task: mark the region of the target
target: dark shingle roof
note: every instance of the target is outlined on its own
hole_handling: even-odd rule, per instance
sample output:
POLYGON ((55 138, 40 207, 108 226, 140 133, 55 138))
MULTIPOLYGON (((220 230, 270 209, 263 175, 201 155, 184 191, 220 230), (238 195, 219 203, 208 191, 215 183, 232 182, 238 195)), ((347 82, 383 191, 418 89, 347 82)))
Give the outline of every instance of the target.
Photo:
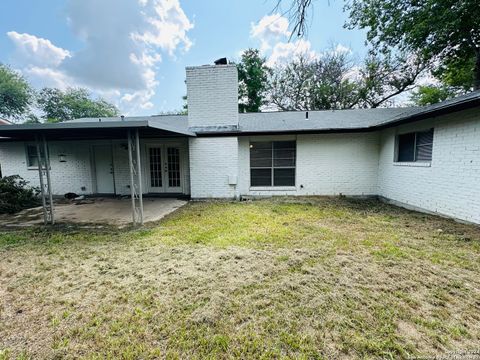
POLYGON ((459 97, 426 107, 361 109, 326 111, 308 111, 308 119, 305 111, 249 113, 239 114, 239 121, 238 126, 220 126, 193 128, 188 128, 188 115, 165 115, 133 117, 83 118, 63 123, 51 124, 35 124, 13 125, 0 128, 0 136, 17 137, 48 131, 52 134, 56 132, 83 131, 85 136, 97 134, 101 131, 110 131, 134 128, 141 129, 145 135, 154 135, 162 131, 172 135, 197 136, 244 135, 253 134, 283 133, 372 131, 400 124, 419 120, 467 108, 480 107, 480 90, 459 97))
POLYGON ((159 115, 155 116, 145 116, 123 117, 125 118, 117 117, 91 118, 81 118, 66 122, 76 124, 83 123, 87 124, 92 123, 99 123, 101 119, 101 123, 113 123, 121 125, 124 122, 143 122, 147 124, 151 127, 161 129, 172 132, 187 135, 195 135, 188 129, 188 117, 185 115, 159 115))
POLYGON ((242 132, 270 132, 322 130, 346 130, 372 127, 380 123, 386 119, 392 119, 404 112, 409 108, 378 108, 376 109, 357 109, 345 110, 323 111, 309 111, 252 113, 240 114, 239 121, 239 130, 242 132))
POLYGON ((277 133, 324 132, 370 131, 435 116, 462 109, 480 106, 480 90, 433 105, 422 107, 385 108, 324 111, 308 111, 308 120, 306 111, 268 112, 239 114, 239 127, 205 127, 190 129, 198 135, 217 135, 229 133, 238 135, 277 133))

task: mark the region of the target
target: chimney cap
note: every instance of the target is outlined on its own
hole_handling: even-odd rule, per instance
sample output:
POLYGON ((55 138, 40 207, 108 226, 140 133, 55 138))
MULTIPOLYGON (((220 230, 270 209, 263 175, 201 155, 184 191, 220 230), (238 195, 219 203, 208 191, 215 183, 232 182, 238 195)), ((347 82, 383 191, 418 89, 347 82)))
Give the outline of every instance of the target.
POLYGON ((218 59, 214 61, 214 64, 217 65, 227 65, 228 63, 227 58, 225 57, 218 59))

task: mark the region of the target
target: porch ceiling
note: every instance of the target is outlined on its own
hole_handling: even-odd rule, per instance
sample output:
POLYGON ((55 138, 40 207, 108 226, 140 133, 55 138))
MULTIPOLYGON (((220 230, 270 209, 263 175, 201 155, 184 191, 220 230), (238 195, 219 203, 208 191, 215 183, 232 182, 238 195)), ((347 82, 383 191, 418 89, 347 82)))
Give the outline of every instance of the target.
POLYGON ((145 138, 162 137, 195 136, 194 133, 179 127, 164 125, 145 120, 146 121, 130 121, 88 122, 72 122, 49 124, 33 124, 11 125, 0 127, 0 135, 2 141, 9 141, 22 140, 29 141, 34 140, 36 135, 45 135, 48 140, 72 140, 115 139, 127 137, 127 130, 138 130, 140 137, 145 138))

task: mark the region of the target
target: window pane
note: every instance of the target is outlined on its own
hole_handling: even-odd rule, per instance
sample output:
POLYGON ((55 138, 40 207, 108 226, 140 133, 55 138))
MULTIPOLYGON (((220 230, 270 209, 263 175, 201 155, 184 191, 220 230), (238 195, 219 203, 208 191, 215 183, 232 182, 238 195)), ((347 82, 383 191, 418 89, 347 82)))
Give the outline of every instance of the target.
POLYGON ((161 148, 149 148, 150 166, 150 186, 155 188, 156 187, 162 187, 162 165, 161 152, 161 148))
POLYGON ((283 167, 287 166, 290 167, 294 167, 295 165, 296 145, 295 141, 280 141, 278 142, 274 142, 273 146, 274 148, 274 166, 279 166, 283 167))
POLYGON ((273 142, 254 142, 250 143, 251 186, 295 186, 295 169, 296 147, 296 141, 275 141, 273 142), (272 179, 272 167, 273 169, 273 175, 274 179, 272 179))
POLYGON ((36 158, 37 152, 36 146, 30 145, 28 146, 27 147, 28 156, 31 157, 35 156, 36 158))
POLYGON ((422 146, 419 146, 417 147, 416 152, 416 161, 431 161, 432 159, 432 144, 428 145, 422 146))
POLYGON ((414 160, 415 133, 411 133, 398 136, 398 156, 397 161, 402 162, 409 162, 414 160))
MULTIPOLYGON (((34 145, 28 145, 27 148, 27 166, 30 167, 38 167, 37 151, 37 147, 34 145)), ((43 161, 45 161, 45 158, 43 146, 40 146, 40 153, 43 161)))
POLYGON ((271 169, 251 169, 251 186, 272 186, 271 175, 271 169))
POLYGON ((294 148, 289 150, 274 150, 274 166, 291 166, 289 167, 295 166, 295 152, 294 148))
POLYGON ((294 158, 286 159, 282 159, 276 158, 274 162, 274 167, 294 167, 295 165, 295 160, 294 158))
POLYGON ((179 148, 168 147, 167 150, 168 177, 169 187, 181 187, 180 180, 180 155, 179 148))
POLYGON ((34 157, 28 157, 28 166, 31 167, 38 167, 38 160, 36 156, 34 157))
POLYGON ((418 132, 417 135, 417 141, 416 139, 417 146, 428 145, 432 144, 433 142, 433 129, 430 129, 430 130, 423 132, 418 132))
POLYGON ((250 145, 250 149, 252 150, 263 149, 263 150, 270 149, 271 151, 272 147, 272 142, 251 142, 250 145))
POLYGON ((250 161, 250 166, 253 167, 271 167, 272 165, 272 154, 271 149, 269 150, 251 150, 250 155, 251 163, 250 161))
POLYGON ((431 161, 432 157, 433 139, 433 129, 423 132, 418 132, 416 142, 417 147, 416 150, 416 155, 415 157, 416 161, 431 161))
POLYGON ((274 141, 274 146, 275 150, 284 149, 295 149, 296 147, 296 142, 294 141, 276 141, 275 143, 274 141))
POLYGON ((287 169, 274 169, 274 186, 295 186, 295 168, 289 168, 287 169))
POLYGON ((272 167, 272 142, 252 142, 250 145, 250 167, 272 167))

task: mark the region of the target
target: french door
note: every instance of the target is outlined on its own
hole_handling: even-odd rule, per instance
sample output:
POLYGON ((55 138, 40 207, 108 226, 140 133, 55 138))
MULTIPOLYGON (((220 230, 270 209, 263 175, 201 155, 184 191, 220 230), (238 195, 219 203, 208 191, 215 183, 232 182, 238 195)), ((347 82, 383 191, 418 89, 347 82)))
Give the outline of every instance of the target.
POLYGON ((148 174, 147 178, 149 187, 149 192, 156 193, 179 193, 183 192, 183 184, 181 164, 181 151, 178 146, 164 145, 152 145, 147 147, 148 174))

